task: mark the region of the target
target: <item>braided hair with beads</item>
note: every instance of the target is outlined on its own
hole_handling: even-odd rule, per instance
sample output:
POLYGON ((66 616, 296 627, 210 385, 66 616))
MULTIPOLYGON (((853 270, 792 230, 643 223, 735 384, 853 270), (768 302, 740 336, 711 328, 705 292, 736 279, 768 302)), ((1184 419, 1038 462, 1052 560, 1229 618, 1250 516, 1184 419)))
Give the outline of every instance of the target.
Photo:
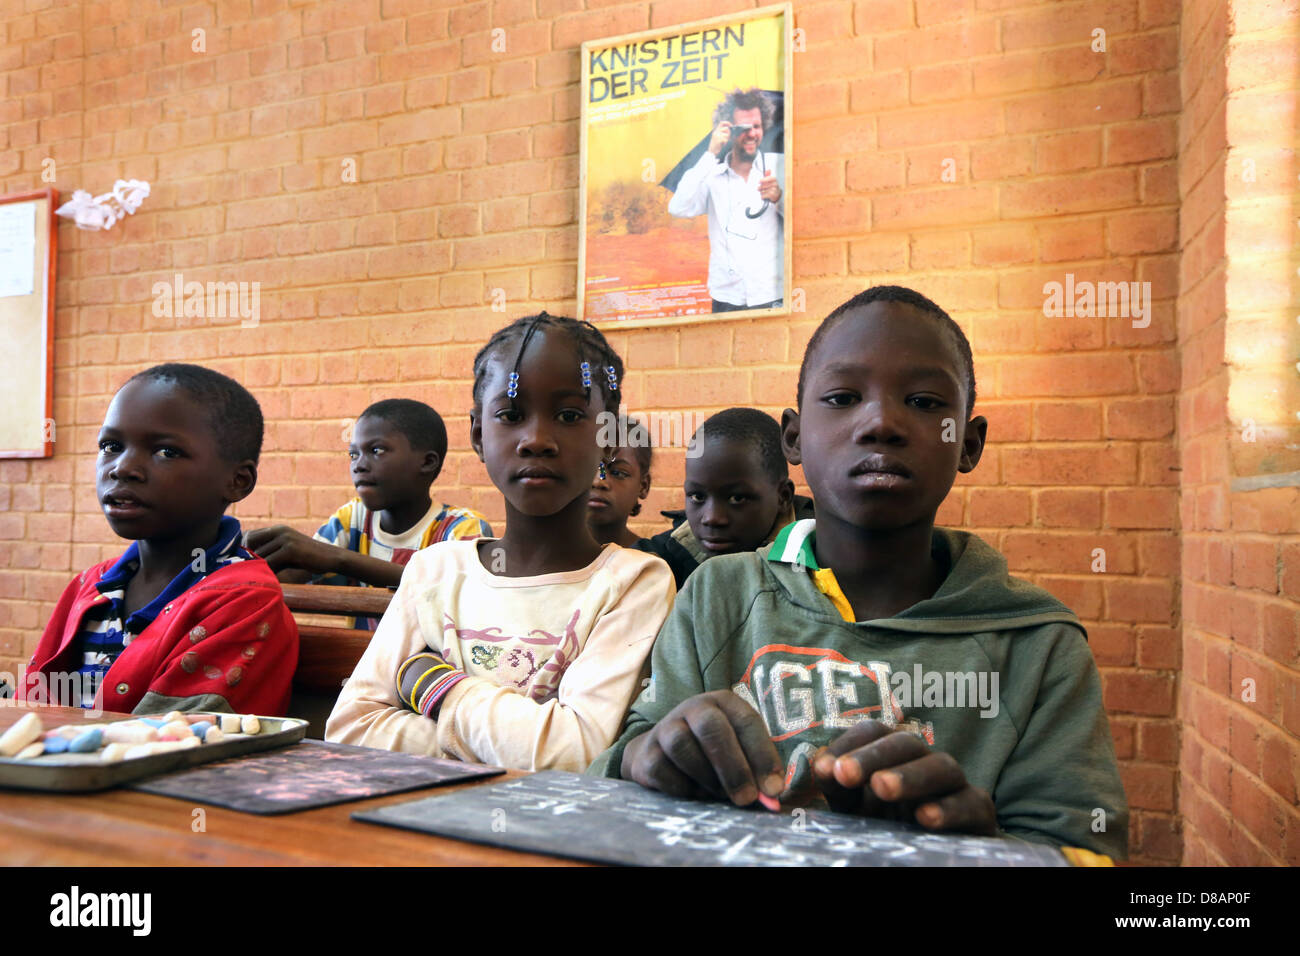
POLYGON ((488 364, 503 352, 508 358, 510 345, 517 340, 519 344, 514 354, 507 390, 507 396, 513 408, 518 386, 519 371, 530 341, 538 331, 559 331, 573 339, 579 355, 579 365, 573 370, 589 400, 593 384, 601 390, 604 410, 616 415, 619 403, 619 385, 624 371, 622 361, 600 331, 591 323, 561 316, 552 316, 543 311, 535 315, 523 317, 497 331, 475 357, 473 365, 473 404, 476 415, 480 412, 488 364), (593 379, 592 368, 599 369, 601 374, 593 379))

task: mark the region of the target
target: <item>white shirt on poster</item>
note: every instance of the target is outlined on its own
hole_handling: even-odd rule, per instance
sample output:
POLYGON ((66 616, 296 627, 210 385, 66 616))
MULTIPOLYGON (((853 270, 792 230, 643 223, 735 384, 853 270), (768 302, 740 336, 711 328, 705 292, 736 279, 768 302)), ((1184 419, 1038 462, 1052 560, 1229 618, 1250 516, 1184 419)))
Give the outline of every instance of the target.
POLYGON ((736 173, 728 162, 720 162, 714 154, 707 151, 683 174, 667 208, 672 216, 690 218, 707 213, 710 245, 708 287, 712 299, 738 306, 762 305, 783 298, 783 271, 784 167, 782 154, 758 152, 746 178, 736 173), (745 212, 764 207, 758 185, 766 173, 774 173, 783 193, 780 201, 768 205, 757 218, 749 218, 745 212))

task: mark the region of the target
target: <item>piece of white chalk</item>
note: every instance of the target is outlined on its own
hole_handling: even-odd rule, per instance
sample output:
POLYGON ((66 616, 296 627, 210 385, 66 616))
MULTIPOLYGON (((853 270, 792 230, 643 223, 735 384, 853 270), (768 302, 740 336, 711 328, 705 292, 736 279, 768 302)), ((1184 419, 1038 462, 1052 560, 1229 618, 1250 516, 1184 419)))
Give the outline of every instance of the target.
POLYGON ((219 729, 225 734, 239 733, 241 729, 241 720, 239 715, 229 714, 222 714, 220 717, 220 725, 219 729))
POLYGON ((164 723, 170 723, 174 721, 184 721, 185 719, 183 713, 179 711, 174 710, 168 713, 163 717, 164 723))
POLYGON ((101 752, 101 762, 117 762, 123 760, 132 747, 126 743, 117 742, 108 744, 101 752))
POLYGON ((214 726, 208 729, 203 738, 203 744, 206 746, 213 745, 221 742, 226 736, 220 728, 214 726))
POLYGON ((251 715, 242 716, 240 729, 244 734, 254 735, 260 733, 260 722, 257 716, 251 715))
POLYGON ((125 754, 125 759, 135 759, 192 747, 202 744, 196 737, 191 737, 186 740, 160 741, 133 746, 125 754))
POLYGON ((145 722, 136 720, 115 722, 104 728, 103 739, 106 743, 137 744, 151 742, 158 739, 159 731, 145 722))
POLYGON ((44 753, 44 742, 39 740, 36 742, 28 745, 16 754, 16 759, 23 760, 30 759, 39 756, 44 753))
POLYGON ((42 736, 44 731, 42 723, 38 715, 33 712, 25 715, 12 725, 0 738, 0 757, 12 757, 42 736))

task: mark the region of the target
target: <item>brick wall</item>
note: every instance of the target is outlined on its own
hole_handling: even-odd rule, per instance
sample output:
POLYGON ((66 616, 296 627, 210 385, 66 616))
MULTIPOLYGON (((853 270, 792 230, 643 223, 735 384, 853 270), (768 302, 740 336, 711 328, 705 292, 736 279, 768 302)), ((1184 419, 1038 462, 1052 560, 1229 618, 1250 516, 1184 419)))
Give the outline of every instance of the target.
MULTIPOLYGON (((25 3, 7 5, 0 59, 0 182, 7 191, 40 187, 41 160, 56 159, 58 189, 106 189, 118 175, 151 180, 155 191, 138 215, 105 234, 61 230, 56 351, 57 456, 47 462, 0 462, 0 670, 20 663, 69 574, 118 550, 93 500, 93 438, 111 393, 129 373, 161 360, 199 361, 240 378, 260 398, 269 423, 258 491, 236 511, 246 525, 276 520, 309 529, 350 494, 340 431, 370 401, 399 394, 429 401, 446 415, 453 444, 439 494, 502 519, 502 505, 466 444, 469 358, 494 327, 525 310, 575 308, 579 42, 754 6, 737 0, 516 0, 438 5, 424 0, 25 3), (150 287, 180 271, 187 280, 260 281, 261 325, 153 317, 150 287), (491 312, 490 289, 506 291, 508 315, 491 312), (505 52, 492 52, 490 30, 504 28, 505 52), (194 53, 194 30, 202 29, 207 51, 194 53)), ((616 333, 632 409, 709 411, 749 403, 777 413, 793 400, 797 362, 818 318, 850 294, 878 281, 910 284, 948 308, 971 335, 992 444, 978 470, 953 491, 940 520, 976 530, 1005 551, 1013 568, 1068 601, 1088 624, 1132 807, 1135 860, 1178 861, 1176 676, 1180 665, 1179 455, 1176 446, 1180 89, 1178 0, 865 0, 794 4, 807 49, 795 57, 794 285, 806 290, 805 315, 616 333), (1135 330, 1129 318, 1045 318, 1043 286, 1071 274, 1081 281, 1150 281, 1155 303, 1150 327, 1135 330)), ((681 452, 664 452, 647 514, 680 504, 681 452)))
POLYGON ((1182 270, 1179 312, 1182 378, 1180 394, 1183 660, 1180 700, 1182 723, 1180 806, 1183 817, 1186 864, 1300 864, 1300 744, 1300 494, 1295 486, 1245 490, 1272 471, 1295 469, 1296 411, 1294 361, 1300 354, 1295 308, 1300 302, 1295 276, 1295 108, 1300 44, 1295 3, 1185 2, 1181 38, 1183 112, 1179 133, 1182 270))

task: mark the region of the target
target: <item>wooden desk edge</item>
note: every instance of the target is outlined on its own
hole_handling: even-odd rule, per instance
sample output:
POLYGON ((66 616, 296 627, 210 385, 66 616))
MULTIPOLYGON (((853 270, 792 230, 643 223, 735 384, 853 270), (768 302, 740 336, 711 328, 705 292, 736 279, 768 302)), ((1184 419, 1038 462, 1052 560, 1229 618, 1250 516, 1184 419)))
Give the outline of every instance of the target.
MULTIPOLYGON (((220 866, 589 866, 584 862, 488 846, 352 820, 351 813, 526 776, 528 772, 515 770, 491 777, 277 815, 252 814, 121 788, 82 794, 61 794, 0 788, 0 865, 135 866, 215 865, 220 866), (201 819, 203 831, 194 829, 201 819)), ((0 732, 33 708, 41 712, 48 727, 75 722, 123 719, 132 715, 109 713, 94 716, 78 708, 30 707, 8 702, 0 707, 0 732)))

